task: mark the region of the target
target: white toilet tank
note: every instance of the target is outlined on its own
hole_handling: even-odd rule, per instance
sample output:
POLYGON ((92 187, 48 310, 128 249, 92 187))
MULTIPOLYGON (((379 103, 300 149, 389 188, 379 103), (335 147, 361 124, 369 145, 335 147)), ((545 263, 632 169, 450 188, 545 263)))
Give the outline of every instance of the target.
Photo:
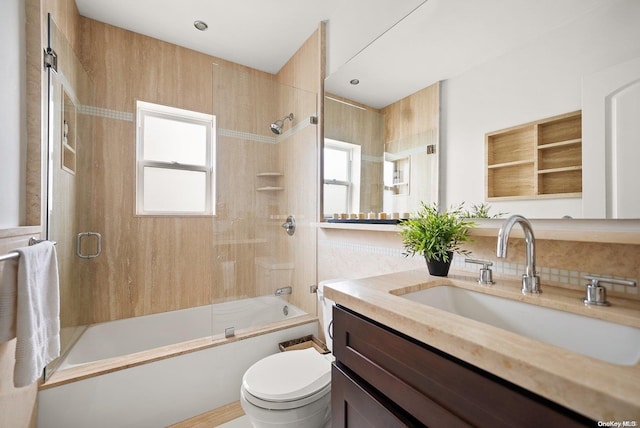
POLYGON ((332 351, 332 337, 333 333, 332 328, 332 307, 336 303, 324 296, 324 286, 328 284, 344 281, 344 279, 333 279, 329 280, 320 281, 318 285, 317 296, 322 312, 322 327, 327 348, 332 351))

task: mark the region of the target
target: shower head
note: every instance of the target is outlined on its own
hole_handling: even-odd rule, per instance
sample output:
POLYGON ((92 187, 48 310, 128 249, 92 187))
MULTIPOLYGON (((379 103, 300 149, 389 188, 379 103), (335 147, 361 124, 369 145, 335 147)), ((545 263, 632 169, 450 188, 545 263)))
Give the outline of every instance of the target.
POLYGON ((292 112, 290 114, 272 123, 270 126, 271 131, 276 134, 279 135, 282 133, 282 129, 284 125, 284 121, 287 119, 293 121, 294 116, 292 112))

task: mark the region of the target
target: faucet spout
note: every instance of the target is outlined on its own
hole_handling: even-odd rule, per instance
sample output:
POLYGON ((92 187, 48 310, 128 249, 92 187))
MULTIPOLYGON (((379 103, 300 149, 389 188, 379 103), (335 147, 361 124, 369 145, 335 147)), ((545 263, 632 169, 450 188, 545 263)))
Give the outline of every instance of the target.
POLYGON ((536 272, 535 261, 535 239, 531 223, 524 217, 520 215, 513 215, 507 219, 498 232, 497 251, 497 257, 504 258, 507 256, 508 239, 512 228, 516 224, 520 224, 523 230, 525 236, 526 250, 525 258, 526 262, 525 272, 522 277, 522 292, 526 294, 537 294, 541 293, 540 283, 540 279, 536 272))
POLYGON ((275 296, 279 296, 287 294, 292 294, 292 287, 288 286, 276 289, 275 293, 275 296))

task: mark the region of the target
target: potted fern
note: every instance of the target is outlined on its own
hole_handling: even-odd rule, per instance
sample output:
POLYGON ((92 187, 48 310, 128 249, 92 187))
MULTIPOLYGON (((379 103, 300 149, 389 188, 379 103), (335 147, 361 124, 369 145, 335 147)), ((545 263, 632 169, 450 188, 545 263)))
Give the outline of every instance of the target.
POLYGON ((467 256, 470 252, 461 248, 461 244, 469 240, 469 230, 475 226, 474 222, 463 216, 462 205, 440 212, 436 204, 428 205, 422 202, 416 216, 400 222, 402 240, 405 250, 404 256, 413 256, 417 254, 425 257, 430 274, 434 276, 447 276, 454 252, 467 256))

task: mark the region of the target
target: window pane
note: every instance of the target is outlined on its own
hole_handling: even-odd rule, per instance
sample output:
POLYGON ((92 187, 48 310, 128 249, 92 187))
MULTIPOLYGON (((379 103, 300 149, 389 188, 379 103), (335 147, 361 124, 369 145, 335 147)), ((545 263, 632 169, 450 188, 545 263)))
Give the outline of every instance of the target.
POLYGON ((324 179, 329 180, 348 181, 349 179, 348 171, 349 161, 349 152, 344 150, 338 150, 330 148, 324 148, 324 179))
POLYGON ((144 209, 148 212, 204 212, 206 205, 205 201, 206 187, 206 172, 190 171, 145 167, 144 172, 144 209))
POLYGON ((183 164, 206 165, 206 133, 207 129, 205 125, 190 123, 146 115, 144 119, 143 135, 144 139, 144 159, 149 160, 169 162, 175 162, 183 164))
POLYGON ((324 184, 324 210, 326 215, 330 215, 334 213, 348 213, 348 204, 347 202, 348 190, 347 186, 330 184, 324 184))

